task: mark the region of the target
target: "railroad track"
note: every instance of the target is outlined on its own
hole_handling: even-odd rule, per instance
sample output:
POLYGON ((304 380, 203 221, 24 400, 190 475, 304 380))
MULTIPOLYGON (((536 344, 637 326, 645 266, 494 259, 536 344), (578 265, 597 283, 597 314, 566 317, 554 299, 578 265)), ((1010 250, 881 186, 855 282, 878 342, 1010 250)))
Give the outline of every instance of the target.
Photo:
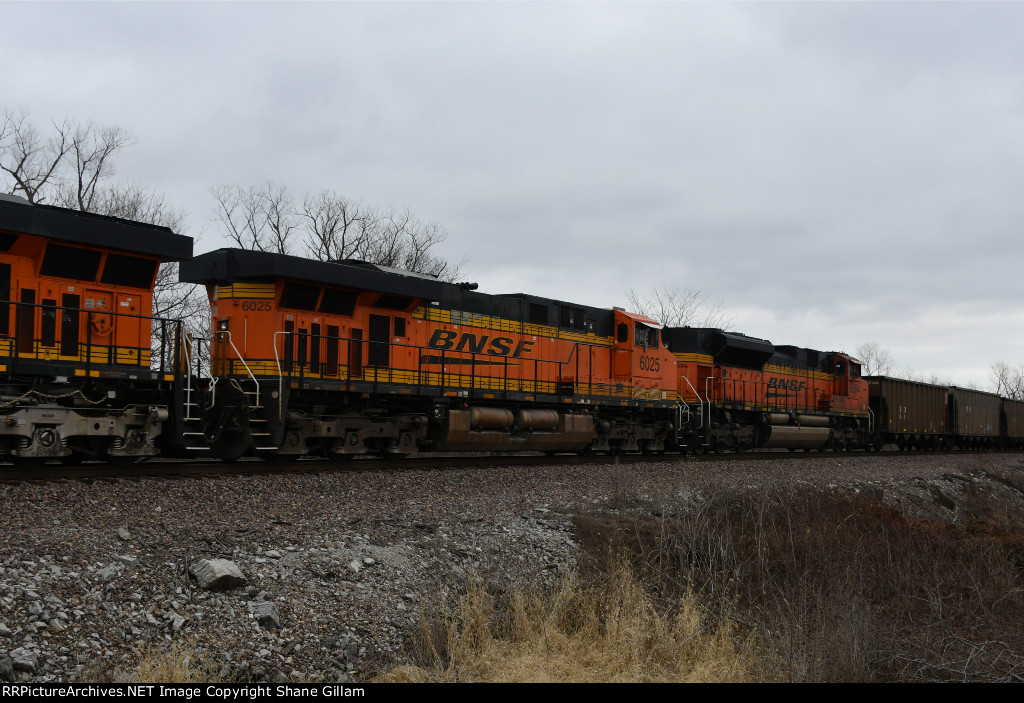
MULTIPOLYGON (((694 455, 680 454, 639 454, 582 456, 573 454, 531 455, 527 454, 458 456, 422 455, 399 460, 365 457, 355 458, 346 462, 334 462, 313 457, 289 462, 275 462, 256 459, 244 459, 233 463, 164 459, 158 459, 130 465, 112 465, 99 462, 73 466, 51 465, 29 468, 13 466, 0 466, 0 482, 88 480, 110 481, 146 477, 197 477, 295 473, 328 473, 332 472, 480 468, 490 465, 513 466, 534 466, 592 464, 596 465, 682 462, 711 463, 725 461, 777 460, 811 460, 829 457, 879 457, 909 455, 924 456, 943 454, 947 456, 950 452, 884 450, 879 452, 796 452, 770 451, 694 455)), ((993 451, 987 453, 1000 454, 1007 452, 993 451)))

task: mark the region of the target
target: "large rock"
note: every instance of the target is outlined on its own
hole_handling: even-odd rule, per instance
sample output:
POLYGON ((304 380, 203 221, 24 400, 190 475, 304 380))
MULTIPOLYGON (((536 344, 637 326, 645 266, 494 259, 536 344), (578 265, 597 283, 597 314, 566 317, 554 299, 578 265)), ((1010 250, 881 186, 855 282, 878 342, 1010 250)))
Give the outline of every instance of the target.
POLYGON ((205 559, 197 562, 190 567, 190 571, 197 581, 200 588, 212 591, 222 591, 231 589, 246 584, 246 579, 236 564, 228 559, 205 559))
POLYGON ((260 626, 266 629, 279 629, 281 625, 279 610, 275 603, 271 601, 255 601, 249 604, 250 611, 256 619, 260 626))
POLYGON ((38 664, 38 654, 26 648, 18 648, 10 652, 9 656, 12 661, 14 670, 29 672, 34 672, 38 664))

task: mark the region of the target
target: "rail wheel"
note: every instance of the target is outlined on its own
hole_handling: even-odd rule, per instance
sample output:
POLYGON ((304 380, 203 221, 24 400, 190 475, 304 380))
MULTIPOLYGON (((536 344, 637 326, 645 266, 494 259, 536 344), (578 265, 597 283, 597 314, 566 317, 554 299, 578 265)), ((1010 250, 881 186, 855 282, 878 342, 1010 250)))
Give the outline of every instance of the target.
POLYGON ((231 433, 225 432, 211 444, 211 457, 231 463, 237 461, 249 451, 251 444, 250 440, 244 435, 240 433, 231 433))
POLYGON ((357 455, 350 453, 345 453, 336 448, 339 444, 336 440, 332 440, 323 442, 322 449, 326 458, 333 462, 342 463, 352 460, 357 455))

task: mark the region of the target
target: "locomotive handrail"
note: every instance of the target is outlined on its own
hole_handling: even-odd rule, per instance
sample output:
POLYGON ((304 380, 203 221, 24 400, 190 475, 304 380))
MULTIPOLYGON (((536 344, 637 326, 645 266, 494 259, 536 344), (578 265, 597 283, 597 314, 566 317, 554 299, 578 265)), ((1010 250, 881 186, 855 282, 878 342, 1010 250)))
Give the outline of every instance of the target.
POLYGON ((10 300, 0 302, 6 306, 13 306, 14 314, 0 312, 0 319, 6 314, 8 323, 6 332, 0 333, 0 356, 11 358, 13 363, 26 358, 45 361, 68 361, 68 357, 77 357, 88 373, 94 363, 148 368, 155 373, 167 373, 175 367, 168 352, 167 329, 168 323, 176 327, 182 325, 180 320, 143 314, 120 312, 113 308, 88 308, 42 303, 32 303, 10 300), (136 332, 124 330, 117 322, 136 319, 140 323, 136 332), (113 322, 102 331, 93 328, 94 321, 109 318, 113 322), (78 323, 76 327, 69 329, 64 325, 77 316, 78 323), (159 351, 155 348, 159 340, 159 351))
MULTIPOLYGON (((184 391, 186 398, 186 406, 190 408, 196 406, 192 401, 193 389, 192 385, 193 377, 197 380, 201 377, 203 357, 201 347, 203 341, 211 341, 201 337, 195 338, 183 334, 181 340, 185 350, 185 357, 187 369, 186 380, 184 391), (193 354, 196 358, 196 363, 193 367, 193 354)), ((210 395, 208 409, 216 404, 216 386, 218 378, 214 376, 211 368, 210 379, 210 395)), ((189 416, 184 419, 200 419, 189 416)))
POLYGON ((707 420, 708 420, 706 428, 706 443, 710 444, 711 422, 711 402, 712 404, 711 390, 709 387, 709 382, 719 382, 722 380, 713 376, 708 376, 705 380, 705 387, 707 407, 707 420))
MULTIPOLYGON (((595 362, 592 350, 608 348, 604 345, 582 341, 574 341, 567 356, 561 359, 519 358, 524 374, 512 375, 514 359, 507 355, 489 354, 468 349, 458 351, 453 357, 451 349, 431 347, 418 344, 406 344, 388 341, 387 348, 396 350, 407 349, 420 353, 415 363, 416 385, 422 388, 425 376, 430 386, 434 372, 424 369, 423 353, 430 352, 437 355, 441 368, 436 377, 441 389, 464 387, 471 394, 484 388, 477 383, 479 379, 492 378, 494 390, 507 394, 515 384, 523 391, 526 383, 533 383, 534 392, 564 394, 569 384, 561 385, 561 379, 570 377, 565 373, 575 370, 574 381, 568 394, 589 397, 595 395, 595 362), (501 368, 493 367, 500 374, 493 376, 486 374, 477 378, 477 369, 482 358, 493 364, 496 355, 502 360, 501 368), (553 368, 557 375, 550 383, 550 390, 540 390, 549 383, 541 380, 540 367, 553 368), (458 369, 448 368, 452 365, 469 366, 469 374, 460 373, 458 369), (590 353, 586 368, 582 359, 582 348, 588 349, 590 353), (581 371, 587 371, 587 379, 581 378, 581 371)), ((307 335, 295 331, 279 330, 272 333, 273 339, 274 367, 279 383, 283 383, 284 375, 292 373, 291 366, 296 362, 301 376, 309 363, 322 366, 322 362, 305 359, 293 360, 288 339, 292 337, 312 337, 314 345, 334 340, 346 343, 339 351, 342 359, 346 358, 345 347, 351 352, 353 346, 368 341, 343 336, 307 335), (280 349, 280 337, 286 338, 280 349)), ((393 381, 395 370, 388 364, 376 365, 371 383, 393 381)), ((279 397, 279 417, 283 417, 283 397, 279 397)), ((318 346, 317 358, 324 361, 323 349, 318 346)), ((348 383, 352 381, 351 369, 348 375, 348 383)), ((699 394, 694 390, 695 395, 703 402, 699 394)), ((339 370, 329 375, 344 373, 339 370)), ((324 373, 322 369, 313 373, 324 373)), ((299 355, 304 356, 300 347, 299 355)))
POLYGON ((181 340, 187 369, 186 382, 184 390, 186 414, 185 419, 191 419, 190 407, 193 407, 192 402, 192 379, 193 375, 192 356, 193 351, 191 343, 193 341, 186 335, 182 335, 181 340))
MULTIPOLYGON (((243 366, 255 385, 256 390, 255 407, 261 407, 260 400, 260 386, 258 380, 234 344, 230 331, 225 330, 216 333, 226 335, 226 340, 235 354, 238 360, 243 366)), ((275 352, 276 355, 276 347, 275 352)))
POLYGON ((292 333, 284 331, 278 331, 273 334, 273 346, 275 362, 278 373, 278 383, 279 387, 278 396, 279 413, 278 420, 283 420, 283 372, 281 366, 280 359, 277 350, 277 339, 279 335, 286 335, 292 333))
MULTIPOLYGON (((698 405, 702 407, 704 402, 701 398, 698 391, 694 387, 686 376, 681 376, 695 396, 698 401, 698 405)), ((697 429, 703 428, 704 418, 704 414, 702 411, 700 414, 700 423, 697 429)), ((677 397, 681 398, 677 391, 677 397)), ((685 399, 683 402, 685 403, 685 399)))

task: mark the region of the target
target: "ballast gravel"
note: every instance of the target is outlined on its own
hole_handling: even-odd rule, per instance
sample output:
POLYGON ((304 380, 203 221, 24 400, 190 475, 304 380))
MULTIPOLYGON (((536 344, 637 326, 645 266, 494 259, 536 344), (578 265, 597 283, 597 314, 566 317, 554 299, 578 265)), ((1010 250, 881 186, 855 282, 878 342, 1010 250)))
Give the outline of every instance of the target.
POLYGON ((225 682, 351 682, 400 654, 426 600, 477 577, 499 584, 553 579, 573 565, 579 552, 573 533, 573 516, 693 500, 722 486, 753 488, 814 486, 823 489, 867 491, 921 516, 958 520, 957 494, 968 485, 999 493, 1024 510, 1024 455, 978 454, 936 456, 821 454, 811 458, 733 461, 680 460, 658 463, 484 467, 441 470, 394 469, 193 478, 146 478, 97 481, 0 482, 0 681, 89 682, 137 678, 139 659, 165 656, 175 644, 197 660, 213 679, 225 682), (217 586, 200 586, 216 566, 231 574, 217 586))

